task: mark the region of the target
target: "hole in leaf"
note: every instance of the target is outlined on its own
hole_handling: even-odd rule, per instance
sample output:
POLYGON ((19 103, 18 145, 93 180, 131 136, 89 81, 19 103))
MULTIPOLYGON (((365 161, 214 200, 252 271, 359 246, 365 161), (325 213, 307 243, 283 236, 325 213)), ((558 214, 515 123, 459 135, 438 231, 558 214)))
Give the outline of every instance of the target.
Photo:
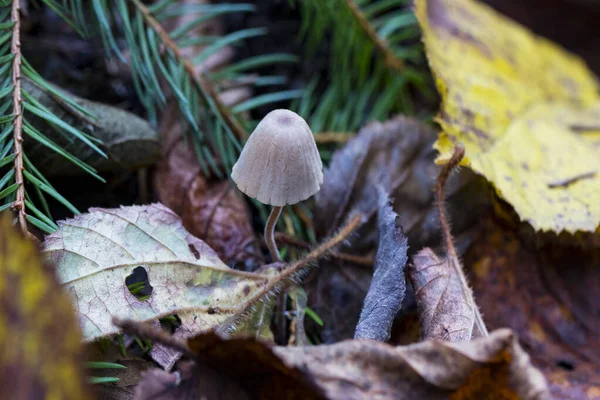
POLYGON ((133 270, 132 274, 126 277, 125 282, 126 285, 131 294, 135 296, 138 300, 143 301, 148 299, 152 295, 153 288, 150 284, 148 274, 145 268, 140 265, 133 270))
POLYGON ((571 371, 575 370, 575 366, 572 362, 565 360, 558 360, 556 364, 557 366, 566 370, 571 371))
POLYGON ((177 328, 182 325, 180 318, 176 315, 170 315, 172 316, 167 316, 159 319, 160 326, 165 330, 171 333, 174 333, 177 328))

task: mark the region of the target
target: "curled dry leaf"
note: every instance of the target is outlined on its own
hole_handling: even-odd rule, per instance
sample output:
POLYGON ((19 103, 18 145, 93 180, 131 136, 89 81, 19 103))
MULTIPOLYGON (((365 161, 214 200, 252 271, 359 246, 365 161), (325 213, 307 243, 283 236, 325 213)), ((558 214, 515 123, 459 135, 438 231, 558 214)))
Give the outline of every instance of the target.
MULTIPOLYGON (((414 119, 400 116, 383 123, 375 122, 367 125, 340 150, 335 153, 324 175, 324 183, 321 190, 315 197, 314 221, 317 237, 324 237, 331 231, 335 231, 350 212, 357 209, 370 217, 370 221, 340 251, 362 255, 375 254, 378 235, 375 216, 378 208, 376 184, 382 185, 395 200, 393 210, 398 213, 411 249, 418 249, 428 246, 437 246, 441 235, 439 221, 432 191, 439 169, 433 162, 436 152, 431 147, 437 134, 434 130, 414 119)), ((309 304, 325 322, 320 337, 327 343, 352 338, 372 276, 371 268, 336 259, 321 262, 322 268, 316 271, 307 282, 309 304)), ((487 192, 481 181, 468 171, 464 169, 448 188, 448 210, 452 220, 459 248, 468 240, 472 229, 488 205, 487 192), (465 204, 469 205, 470 212, 464 213, 465 204)))
MULTIPOLYGON (((238 306, 251 297, 267 283, 267 276, 229 269, 210 247, 186 231, 177 215, 160 203, 147 206, 122 207, 118 209, 91 209, 89 213, 59 223, 60 229, 46 238, 43 254, 55 264, 60 281, 71 295, 78 312, 85 339, 90 340, 119 332, 112 322, 112 316, 142 321, 177 314, 183 323, 177 332, 185 336, 215 327, 236 311, 238 306), (125 279, 136 269, 147 274, 151 293, 147 299, 139 299, 128 291, 125 279)), ((237 332, 256 333, 269 337, 267 317, 257 326, 239 326, 237 332)), ((261 318, 269 305, 252 310, 261 318)))
POLYGON ((534 246, 529 238, 501 220, 489 218, 484 221, 482 234, 473 244, 465 256, 464 265, 471 270, 471 282, 487 324, 490 328, 509 327, 518 333, 522 346, 531 353, 533 363, 545 373, 554 397, 560 399, 600 399, 600 323, 598 317, 600 313, 600 249, 543 243, 534 246))
POLYGON ((598 80, 580 58, 539 37, 480 2, 468 0, 416 0, 415 11, 422 29, 426 52, 442 98, 439 122, 443 131, 435 145, 447 159, 457 141, 465 145, 468 157, 465 164, 491 181, 498 193, 512 205, 521 218, 538 230, 594 232, 600 224, 600 173, 597 160, 600 143, 600 98, 598 80))
POLYGON ((519 345, 516 337, 511 331, 505 329, 494 332, 488 337, 469 342, 457 343, 430 341, 402 347, 393 347, 382 343, 366 340, 350 340, 331 345, 300 347, 273 347, 251 339, 237 339, 225 340, 212 333, 200 335, 189 340, 189 348, 198 355, 193 376, 175 387, 176 376, 162 377, 166 383, 157 387, 156 372, 147 375, 138 388, 137 400, 187 398, 227 399, 232 397, 217 397, 212 394, 219 388, 236 387, 242 389, 235 398, 288 399, 434 399, 458 398, 463 399, 500 398, 505 399, 541 400, 550 398, 544 376, 530 364, 529 357, 519 345), (141 395, 151 389, 156 397, 141 395))
MULTIPOLYGON (((465 298, 471 294, 466 292, 460 279, 451 263, 457 263, 459 260, 446 258, 441 259, 429 248, 425 248, 413 257, 413 263, 409 269, 409 273, 415 293, 416 302, 420 317, 421 335, 423 339, 435 338, 454 342, 467 341, 482 336, 481 332, 476 328, 473 302, 465 298)), ((457 268, 463 268, 459 263, 457 268)))
POLYGON ((399 222, 400 218, 392 209, 388 195, 383 189, 379 188, 379 203, 378 218, 379 242, 373 276, 355 332, 355 339, 370 339, 385 342, 389 340, 393 321, 402 304, 406 290, 404 269, 408 258, 407 254, 408 248, 407 239, 399 222))
POLYGON ((457 255, 445 209, 445 188, 448 177, 464 156, 464 147, 457 145, 451 159, 443 166, 436 184, 436 199, 446 250, 446 256, 441 261, 430 248, 425 248, 414 257, 413 263, 408 271, 413 285, 418 310, 420 316, 422 338, 433 338, 451 341, 468 341, 475 337, 487 336, 487 330, 475 301, 472 291, 468 284, 463 268, 457 255))
POLYGON ((227 264, 235 264, 247 270, 254 270, 261 264, 263 259, 257 238, 250 222, 250 216, 247 204, 229 181, 208 184, 205 180, 196 177, 186 193, 186 199, 181 216, 185 226, 190 228, 190 232, 202 239, 214 249, 227 264))
POLYGON ((259 244, 252 226, 247 204, 230 182, 209 183, 203 175, 195 155, 186 145, 182 138, 179 119, 172 117, 178 115, 174 113, 165 117, 160 129, 165 138, 168 151, 163 160, 159 163, 155 177, 155 185, 159 199, 167 206, 181 216, 185 228, 212 247, 225 263, 241 265, 245 270, 253 270, 264 263, 259 244))
POLYGON ((9 399, 59 398, 64 399, 90 399, 94 397, 85 382, 81 337, 69 299, 58 283, 51 268, 44 267, 34 243, 23 238, 12 226, 11 219, 5 212, 0 218, 0 398, 9 399))

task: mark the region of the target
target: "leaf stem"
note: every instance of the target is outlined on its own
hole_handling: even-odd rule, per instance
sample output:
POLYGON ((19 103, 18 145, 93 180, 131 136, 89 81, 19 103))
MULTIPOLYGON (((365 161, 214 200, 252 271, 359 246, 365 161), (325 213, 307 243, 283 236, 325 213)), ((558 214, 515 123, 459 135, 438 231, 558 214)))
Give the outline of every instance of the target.
POLYGON ((448 178, 452 170, 457 167, 464 156, 465 152, 465 147, 461 144, 457 144, 451 158, 442 168, 436 184, 436 198, 437 206, 440 217, 440 222, 442 229, 442 235, 446 245, 447 255, 447 259, 458 276, 464 291, 467 304, 469 304, 474 314, 475 323, 482 336, 489 336, 489 334, 478 307, 475 302, 473 293, 468 283, 462 267, 458 260, 457 252, 454 246, 451 230, 446 211, 445 204, 445 186, 448 178))
POLYGON ((388 44, 384 39, 381 39, 364 14, 354 0, 346 0, 346 3, 356 21, 378 50, 384 56, 386 65, 391 69, 401 72, 404 68, 404 62, 393 53, 388 44))
POLYGON ((184 56, 181 50, 178 46, 171 38, 168 32, 162 26, 152 15, 148 8, 139 0, 130 0, 141 13, 143 17, 148 24, 159 36, 167 48, 172 51, 176 59, 182 63, 186 71, 192 78, 194 82, 202 92, 207 93, 212 100, 231 131, 241 140, 246 140, 248 136, 247 132, 240 124, 227 107, 223 103, 211 82, 204 78, 201 73, 197 73, 192 62, 188 58, 184 56))
POLYGON ((25 207, 25 192, 23 172, 24 168, 23 163, 23 154, 22 141, 23 143, 22 128, 23 123, 22 116, 21 70, 21 54, 20 31, 20 0, 12 0, 11 19, 13 23, 12 33, 11 52, 14 55, 12 67, 13 101, 13 111, 14 117, 13 126, 14 148, 15 157, 14 162, 15 176, 15 180, 18 185, 15 202, 13 203, 12 207, 17 213, 20 228, 24 234, 28 234, 25 207))

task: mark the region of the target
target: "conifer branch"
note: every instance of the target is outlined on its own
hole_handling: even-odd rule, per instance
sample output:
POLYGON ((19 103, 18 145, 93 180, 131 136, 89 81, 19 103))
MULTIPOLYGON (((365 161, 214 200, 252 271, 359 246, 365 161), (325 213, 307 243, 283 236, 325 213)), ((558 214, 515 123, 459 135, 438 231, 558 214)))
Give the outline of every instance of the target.
POLYGON ((385 63, 389 68, 397 71, 398 72, 402 72, 404 65, 404 61, 395 55, 390 48, 386 40, 379 38, 378 34, 364 14, 355 2, 354 0, 346 0, 346 5, 350 10, 352 15, 356 20, 358 24, 381 54, 384 56, 385 63))
POLYGON ((199 89, 210 97, 216 106, 219 112, 230 129, 241 140, 247 139, 248 135, 245 130, 231 113, 227 107, 223 104, 211 82, 203 77, 202 73, 196 73, 193 63, 188 58, 184 56, 180 48, 171 38, 168 32, 162 26, 152 15, 146 6, 139 0, 130 0, 140 12, 146 22, 159 36, 162 41, 173 53, 176 59, 184 64, 185 69, 199 89))
POLYGON ((14 151, 15 157, 14 162, 15 176, 18 187, 16 191, 16 199, 13 204, 12 208, 17 212, 20 229, 26 234, 27 232, 27 226, 25 204, 25 190, 23 172, 24 168, 23 161, 23 152, 22 145, 23 141, 22 130, 23 123, 22 108, 21 79, 21 54, 20 31, 20 0, 12 0, 11 21, 13 22, 12 33, 11 52, 13 56, 12 71, 13 97, 13 110, 14 118, 13 125, 14 151))

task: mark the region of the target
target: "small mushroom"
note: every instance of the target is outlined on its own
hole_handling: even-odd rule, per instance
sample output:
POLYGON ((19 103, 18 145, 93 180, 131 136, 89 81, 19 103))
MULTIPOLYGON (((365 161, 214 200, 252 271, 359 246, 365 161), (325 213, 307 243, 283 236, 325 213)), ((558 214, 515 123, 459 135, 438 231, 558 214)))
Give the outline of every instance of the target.
POLYGON ((268 113, 257 126, 245 145, 239 158, 233 168, 231 177, 241 191, 247 195, 273 207, 265 228, 265 240, 274 261, 281 261, 274 237, 274 227, 284 205, 297 203, 307 199, 319 191, 323 181, 322 162, 312 132, 304 119, 294 112, 282 108, 268 113))

